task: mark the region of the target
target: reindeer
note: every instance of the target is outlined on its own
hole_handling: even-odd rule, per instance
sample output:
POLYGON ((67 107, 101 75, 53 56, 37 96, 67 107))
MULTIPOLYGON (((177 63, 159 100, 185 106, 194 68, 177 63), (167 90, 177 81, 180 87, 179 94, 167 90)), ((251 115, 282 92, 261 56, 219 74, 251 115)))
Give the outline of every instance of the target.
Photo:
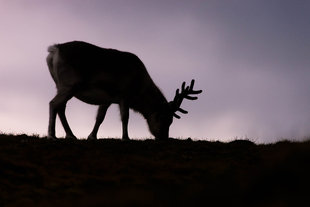
POLYGON ((200 94, 203 90, 194 90, 194 80, 192 80, 190 86, 186 86, 184 81, 181 90, 177 89, 174 100, 169 103, 151 78, 141 60, 134 54, 113 49, 106 49, 84 42, 76 41, 60 44, 56 44, 47 48, 49 53, 46 59, 50 73, 56 85, 57 91, 57 95, 49 102, 49 115, 48 138, 53 139, 57 139, 55 135, 55 121, 58 114, 66 134, 66 138, 76 139, 68 124, 65 114, 66 103, 73 97, 89 104, 99 105, 95 124, 92 131, 88 137, 89 141, 97 139, 97 133, 99 128, 105 117, 108 107, 113 103, 119 104, 122 124, 122 140, 129 140, 128 131, 129 108, 142 114, 147 121, 150 132, 154 135, 156 139, 168 139, 169 135, 169 129, 174 117, 179 118, 181 117, 175 113, 178 111, 185 114, 189 113, 180 107, 184 99, 194 100, 198 98, 190 95, 200 94))

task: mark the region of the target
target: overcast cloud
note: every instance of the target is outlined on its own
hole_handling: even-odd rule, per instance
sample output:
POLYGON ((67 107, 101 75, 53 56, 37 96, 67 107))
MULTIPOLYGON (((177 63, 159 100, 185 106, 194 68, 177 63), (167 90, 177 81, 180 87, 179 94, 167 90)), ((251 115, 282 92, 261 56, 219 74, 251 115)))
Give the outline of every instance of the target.
MULTIPOLYGON (((88 1, 76 0, 72 1, 0 0, 0 23, 1 27, 0 38, 0 92, 1 96, 0 109, 0 131, 8 133, 22 133, 46 135, 48 119, 48 103, 56 93, 55 86, 49 74, 45 61, 47 47, 52 44, 76 40, 83 40, 100 46, 133 52, 141 58, 154 80, 169 100, 173 99, 174 92, 184 80, 189 82, 192 78, 196 78, 196 88, 205 90, 196 102, 184 102, 184 108, 189 110, 189 114, 183 116, 181 120, 175 120, 171 128, 171 137, 191 138, 223 141, 246 137, 257 142, 271 142, 283 139, 303 140, 310 136, 310 69, 310 1, 273 0, 179 1, 155 1, 121 0, 88 1)), ((93 127, 97 107, 72 99, 68 104, 67 114, 69 122, 75 134, 79 137, 86 137, 93 127)), ((121 125, 117 106, 112 106, 99 132, 99 137, 121 137, 121 125)), ((130 137, 141 138, 151 137, 144 120, 139 114, 131 112, 129 126, 130 137)), ((58 121, 57 133, 59 137, 65 135, 58 121)))

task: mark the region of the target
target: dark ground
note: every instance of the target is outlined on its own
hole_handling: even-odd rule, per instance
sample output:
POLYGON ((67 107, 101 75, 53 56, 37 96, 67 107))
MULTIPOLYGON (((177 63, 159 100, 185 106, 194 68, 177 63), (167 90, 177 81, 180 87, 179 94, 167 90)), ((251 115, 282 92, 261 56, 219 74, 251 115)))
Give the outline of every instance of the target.
POLYGON ((23 135, 15 136, 0 135, 0 206, 224 206, 310 206, 310 142, 297 143, 285 142, 269 145, 256 145, 249 141, 234 141, 230 143, 182 140, 172 140, 161 142, 152 140, 123 142, 117 139, 103 139, 96 141, 80 140, 76 141, 64 140, 52 141, 40 138, 23 135))

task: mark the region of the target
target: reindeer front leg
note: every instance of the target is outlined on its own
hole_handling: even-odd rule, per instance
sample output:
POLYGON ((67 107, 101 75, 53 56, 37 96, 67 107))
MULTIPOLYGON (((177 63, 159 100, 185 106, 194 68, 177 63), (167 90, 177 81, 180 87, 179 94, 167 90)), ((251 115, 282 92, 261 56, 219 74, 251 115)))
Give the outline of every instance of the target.
POLYGON ((124 101, 121 101, 119 105, 120 109, 121 118, 122 122, 122 128, 123 132, 122 137, 123 140, 129 140, 128 132, 128 128, 129 112, 129 108, 128 104, 124 101))
POLYGON ((105 103, 107 104, 103 104, 99 106, 96 119, 96 122, 92 131, 88 137, 88 140, 95 140, 97 139, 97 135, 99 128, 103 121, 105 117, 106 113, 106 112, 108 108, 111 104, 112 103, 105 103))

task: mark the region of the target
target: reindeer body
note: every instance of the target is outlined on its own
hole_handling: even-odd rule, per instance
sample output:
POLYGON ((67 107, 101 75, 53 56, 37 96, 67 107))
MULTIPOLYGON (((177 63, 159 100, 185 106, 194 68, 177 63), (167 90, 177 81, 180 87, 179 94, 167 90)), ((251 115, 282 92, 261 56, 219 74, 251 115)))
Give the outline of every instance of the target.
POLYGON ((122 101, 126 101, 131 108, 143 114, 147 113, 153 105, 154 107, 159 103, 168 103, 163 95, 153 82, 141 60, 134 54, 127 52, 123 52, 112 49, 105 49, 83 42, 74 41, 72 42, 51 46, 49 49, 50 53, 47 59, 50 72, 56 84, 57 89, 65 87, 72 88, 74 92, 73 96, 84 102, 91 104, 100 105, 105 102, 118 104, 122 101))
POLYGON ((75 138, 68 124, 65 114, 65 109, 67 101, 74 97, 84 102, 91 104, 99 105, 96 123, 88 139, 96 139, 98 130, 100 125, 104 119, 108 107, 113 103, 119 104, 120 108, 123 130, 123 139, 128 139, 128 129, 129 107, 140 113, 147 119, 150 130, 156 138, 168 138, 169 127, 172 122, 173 113, 166 99, 150 77, 142 61, 134 54, 111 49, 105 49, 88 43, 77 41, 60 44, 56 44, 48 48, 47 64, 51 75, 56 84, 57 94, 54 99, 50 102, 50 113, 48 137, 55 139, 55 123, 56 115, 58 114, 65 130, 67 138, 75 138))

